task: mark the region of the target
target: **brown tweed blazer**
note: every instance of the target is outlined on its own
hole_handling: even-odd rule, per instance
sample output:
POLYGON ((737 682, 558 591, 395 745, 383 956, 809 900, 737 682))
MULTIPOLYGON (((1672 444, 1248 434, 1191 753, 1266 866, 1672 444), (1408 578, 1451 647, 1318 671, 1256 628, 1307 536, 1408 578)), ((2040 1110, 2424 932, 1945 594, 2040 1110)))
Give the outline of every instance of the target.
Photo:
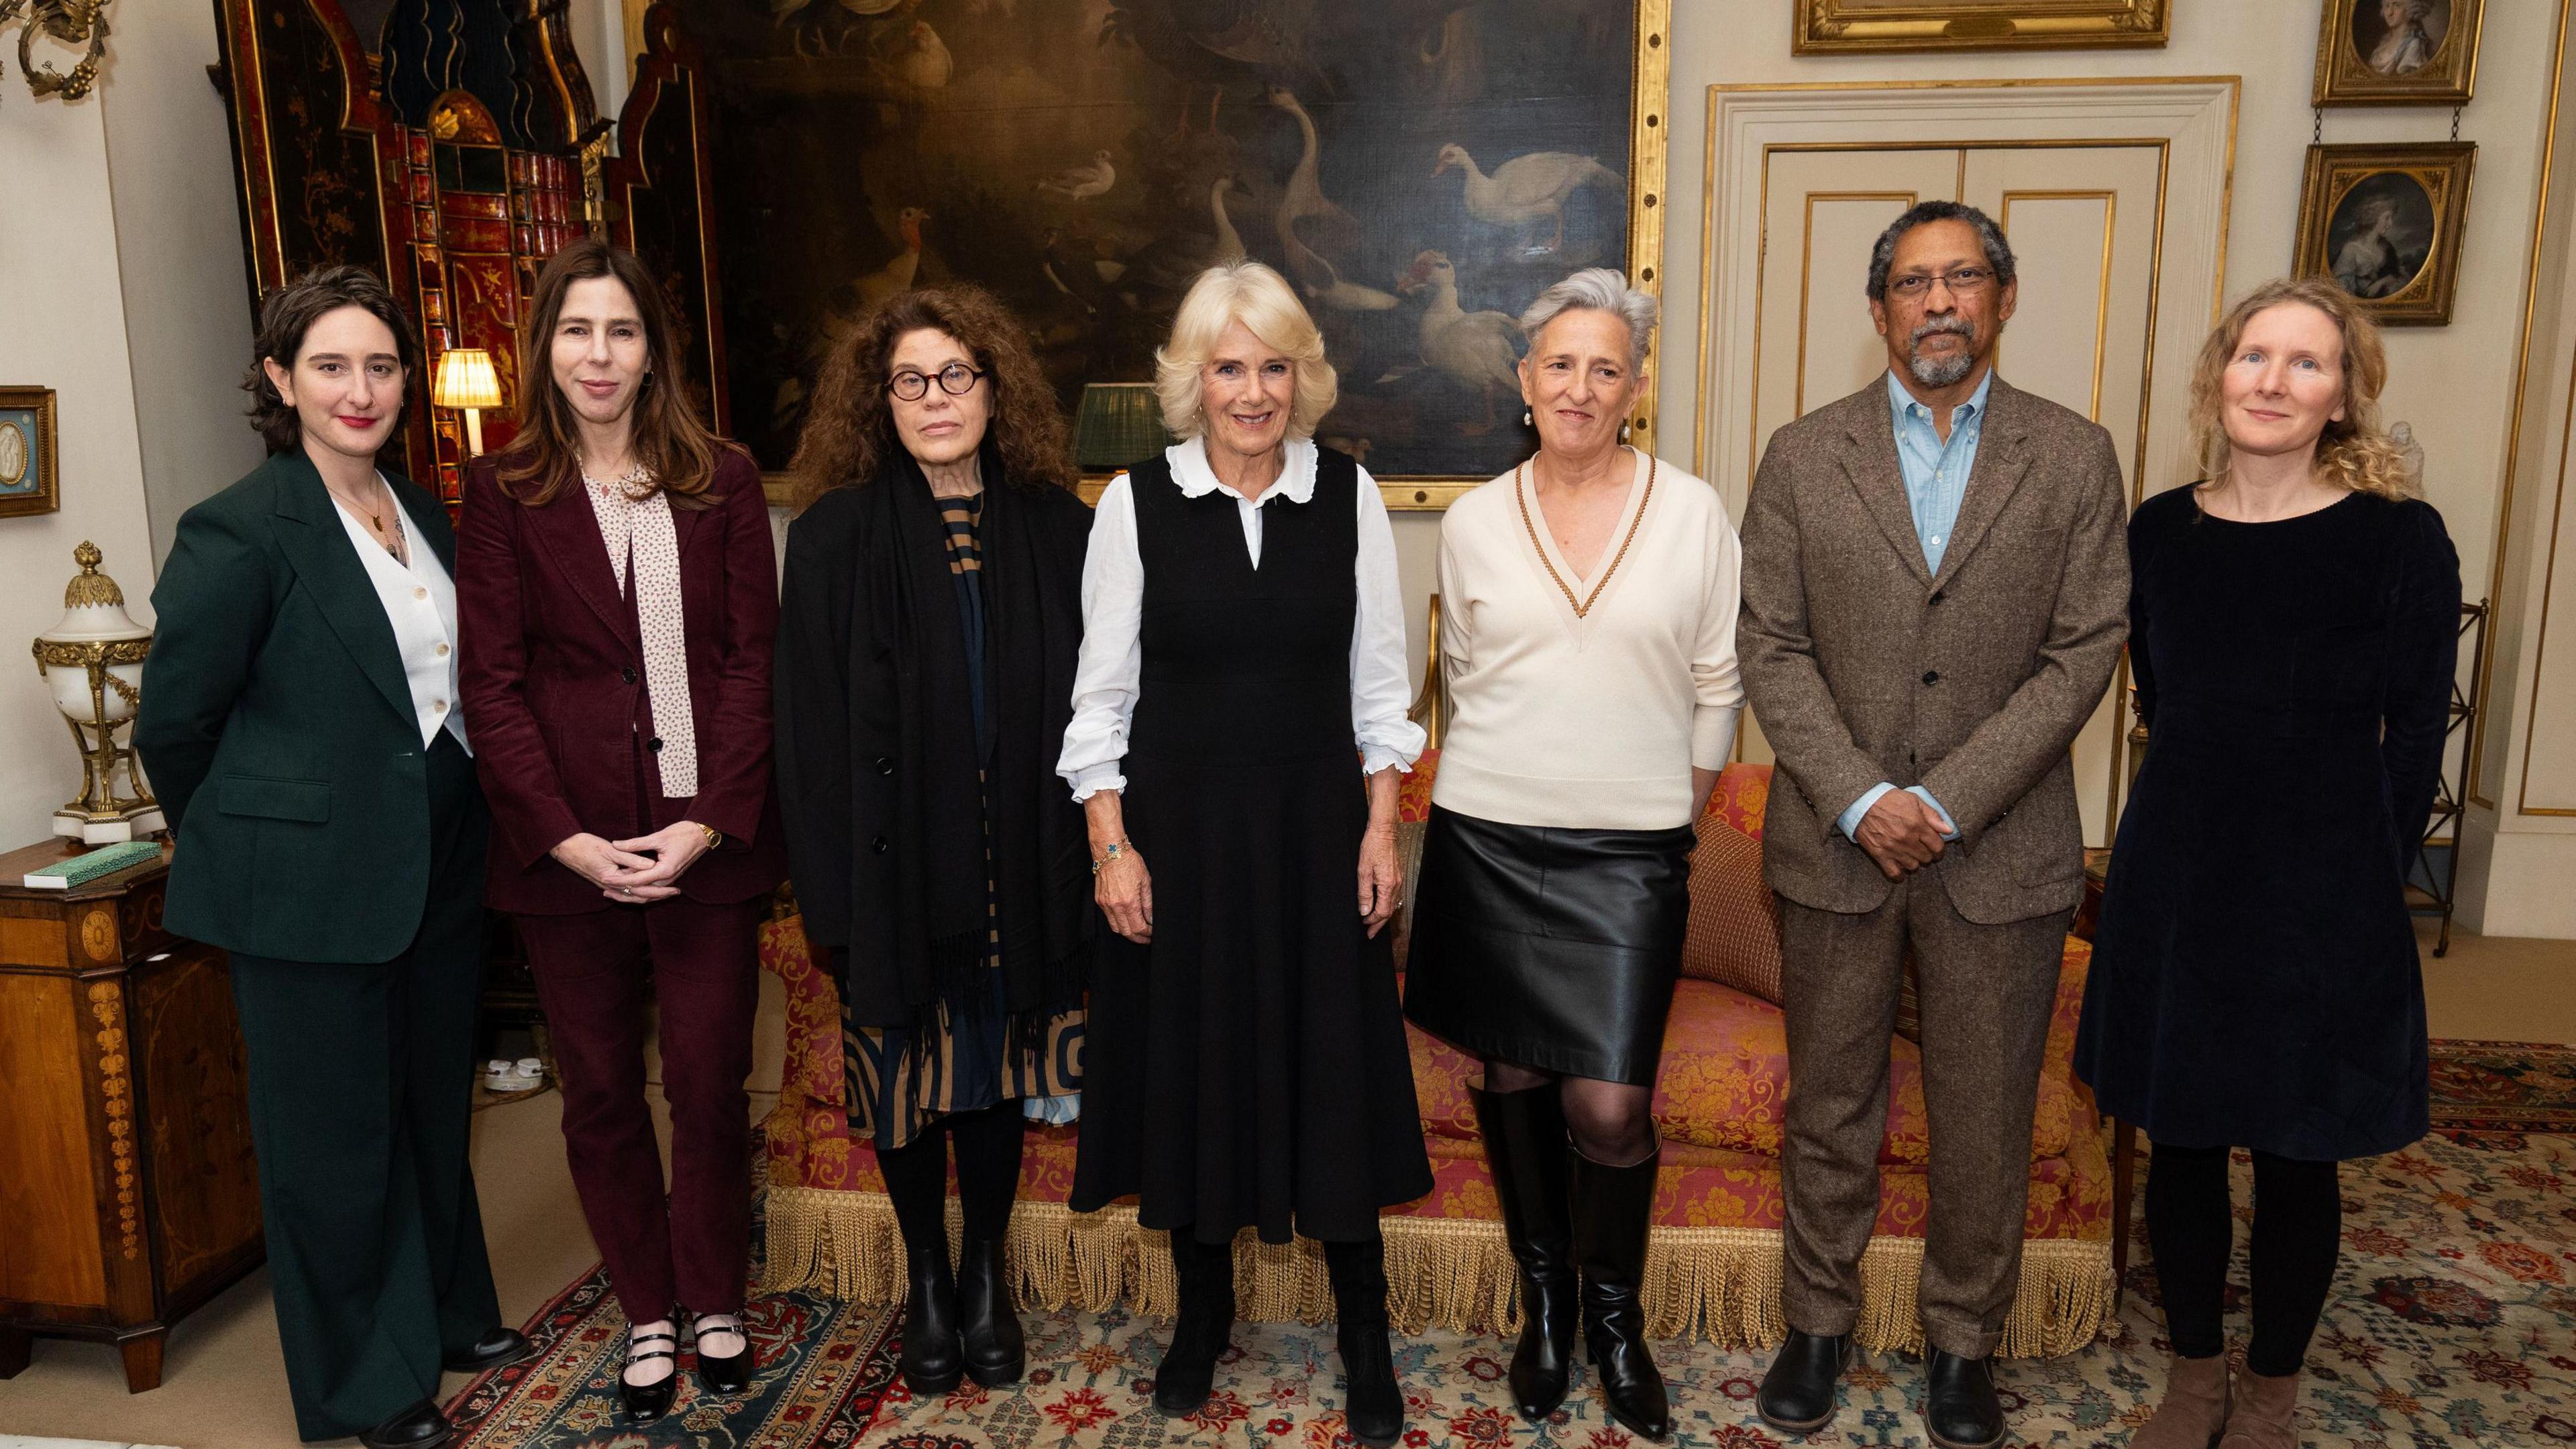
POLYGON ((2100 425, 1996 379, 1958 520, 1937 575, 1927 569, 1904 488, 1884 378, 1781 427, 1770 439, 1751 492, 1744 527, 1739 656, 1751 705, 1779 761, 1765 819, 1766 876, 1780 894, 1816 909, 1857 914, 1886 900, 1892 886, 1863 851, 1833 828, 1838 815, 1877 782, 1925 786, 1951 814, 1961 836, 1931 868, 1964 918, 1994 925, 2072 908, 2081 897, 2082 839, 2069 746, 2102 699, 2127 628, 2126 498, 2112 440, 2100 425))

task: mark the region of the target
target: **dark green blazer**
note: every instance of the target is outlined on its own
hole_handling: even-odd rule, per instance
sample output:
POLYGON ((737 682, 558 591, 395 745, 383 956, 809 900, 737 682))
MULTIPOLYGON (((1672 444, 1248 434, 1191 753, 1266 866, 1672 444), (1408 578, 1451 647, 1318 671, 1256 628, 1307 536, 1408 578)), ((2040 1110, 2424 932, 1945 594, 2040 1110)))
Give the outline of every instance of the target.
MULTIPOLYGON (((412 945, 432 889, 480 891, 482 849, 474 848, 470 880, 433 882, 426 763, 415 710, 391 624, 317 471, 301 450, 281 454, 184 515, 154 592, 157 631, 146 663, 133 741, 177 840, 165 907, 172 931, 238 952, 295 961, 369 963, 390 960, 412 945)), ((453 534, 445 513, 427 492, 392 474, 386 475, 415 532, 453 574, 453 534)), ((478 798, 474 831, 485 828, 478 798)))

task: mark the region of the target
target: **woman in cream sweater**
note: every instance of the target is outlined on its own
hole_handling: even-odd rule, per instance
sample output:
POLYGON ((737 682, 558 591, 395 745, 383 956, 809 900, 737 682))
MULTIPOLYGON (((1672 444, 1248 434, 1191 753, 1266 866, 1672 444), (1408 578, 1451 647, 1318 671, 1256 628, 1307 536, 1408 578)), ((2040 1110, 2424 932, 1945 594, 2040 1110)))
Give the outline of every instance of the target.
POLYGON ((1438 580, 1447 622, 1441 647, 1454 709, 1434 792, 1409 958, 1406 1011, 1418 1024, 1485 1061, 1478 1116, 1524 1292, 1525 1327, 1509 1373, 1518 1409, 1534 1423, 1556 1410, 1569 1388, 1579 1268, 1582 1325, 1613 1416, 1633 1431, 1658 1441, 1671 1432, 1667 1395, 1647 1348, 1638 1296, 1660 1148, 1649 1110, 1685 930, 1693 823, 1730 753, 1743 696, 1733 642, 1738 598, 1739 543, 1713 488, 1622 443, 1625 413, 1646 388, 1641 362, 1657 305, 1613 270, 1591 268, 1545 291, 1520 319, 1529 344, 1520 379, 1541 444, 1535 457, 1459 499, 1444 518, 1438 580))

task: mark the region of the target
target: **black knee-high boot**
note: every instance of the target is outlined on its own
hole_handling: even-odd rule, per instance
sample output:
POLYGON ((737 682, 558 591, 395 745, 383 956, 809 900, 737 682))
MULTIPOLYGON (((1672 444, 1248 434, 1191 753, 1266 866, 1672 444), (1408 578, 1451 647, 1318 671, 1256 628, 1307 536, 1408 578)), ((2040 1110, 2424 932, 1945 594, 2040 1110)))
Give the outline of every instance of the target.
POLYGON ((1371 1446, 1392 1445, 1403 1433, 1403 1396, 1392 1364, 1383 1239, 1374 1236, 1363 1242, 1327 1242, 1323 1246, 1329 1278, 1336 1302, 1336 1336, 1346 1378, 1346 1421, 1352 1436, 1371 1446))
POLYGON ((1567 1134, 1558 1085, 1552 1083, 1508 1094, 1479 1090, 1474 1097, 1493 1182, 1501 1203, 1507 1242, 1519 1268, 1524 1325, 1508 1372, 1517 1409, 1528 1422, 1539 1423, 1555 1412, 1568 1392, 1580 1307, 1570 1228, 1567 1134))
POLYGON ((1184 1417, 1197 1411, 1212 1392, 1215 1364, 1228 1345, 1235 1312, 1232 1242, 1205 1244, 1197 1242, 1186 1225, 1170 1232, 1170 1248, 1179 1284, 1179 1312, 1171 1340, 1155 1377, 1155 1405, 1166 1416, 1184 1417))
POLYGON ((1606 1166, 1574 1153, 1573 1231, 1575 1252, 1582 1275, 1582 1314, 1589 1353, 1615 1420, 1651 1441, 1663 1441, 1671 1432, 1668 1395, 1646 1339, 1641 1291, 1660 1149, 1642 1162, 1624 1167, 1606 1166))

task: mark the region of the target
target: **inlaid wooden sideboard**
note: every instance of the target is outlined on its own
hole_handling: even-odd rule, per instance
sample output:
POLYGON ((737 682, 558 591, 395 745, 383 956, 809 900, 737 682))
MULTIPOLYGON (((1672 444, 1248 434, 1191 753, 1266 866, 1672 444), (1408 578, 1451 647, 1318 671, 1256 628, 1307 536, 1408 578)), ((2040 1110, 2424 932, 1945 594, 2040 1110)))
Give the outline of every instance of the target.
POLYGON ((166 1328, 259 1264, 265 1251, 245 1096, 246 1070, 224 952, 172 936, 161 924, 168 855, 69 892, 26 889, 21 877, 78 849, 52 842, 0 854, 0 1379, 24 1369, 34 1334, 116 1343, 131 1393, 158 1387, 166 1328))

